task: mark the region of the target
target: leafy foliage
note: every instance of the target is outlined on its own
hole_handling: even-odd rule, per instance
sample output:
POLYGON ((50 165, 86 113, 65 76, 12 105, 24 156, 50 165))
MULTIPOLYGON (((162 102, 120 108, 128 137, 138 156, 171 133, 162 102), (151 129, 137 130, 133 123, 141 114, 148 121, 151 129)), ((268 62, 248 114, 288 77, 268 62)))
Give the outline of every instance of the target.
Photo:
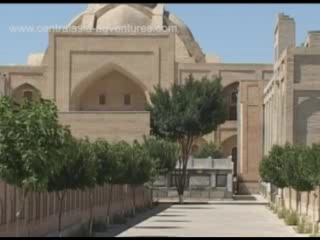
POLYGON ((155 162, 156 166, 155 165, 156 174, 165 174, 174 170, 176 165, 177 160, 179 157, 180 149, 178 144, 171 141, 159 138, 153 137, 144 137, 144 146, 146 149, 149 155, 155 162))
POLYGON ((156 166, 154 162, 149 156, 148 152, 146 150, 142 145, 138 143, 134 143, 131 147, 130 151, 128 152, 130 153, 127 157, 127 170, 128 170, 127 174, 130 184, 134 185, 138 185, 146 183, 151 180, 154 169, 156 166))
POLYGON ((177 189, 180 197, 183 196, 185 186, 186 168, 193 144, 196 139, 215 130, 217 126, 225 121, 227 115, 226 106, 222 92, 221 79, 208 80, 207 76, 198 81, 194 79, 192 75, 189 75, 184 84, 180 85, 175 84, 169 89, 165 89, 158 86, 150 96, 151 104, 147 104, 146 108, 151 114, 151 125, 152 133, 157 136, 175 141, 180 144, 181 154, 178 160, 179 171, 178 178, 176 182, 177 189))
POLYGON ((63 148, 63 162, 61 170, 50 175, 48 187, 48 191, 59 191, 75 189, 79 189, 83 190, 87 188, 91 188, 95 186, 96 179, 97 173, 97 166, 92 155, 92 147, 88 141, 89 140, 78 140, 74 138, 68 134, 67 139, 63 148))
POLYGON ((15 104, 12 98, 6 97, 2 97, 0 100, 0 177, 10 184, 14 185, 27 191, 46 191, 49 176, 61 167, 61 159, 62 153, 61 149, 64 143, 65 129, 58 124, 57 109, 53 102, 46 100, 42 100, 38 102, 25 102, 20 105, 15 104))
POLYGON ((287 181, 289 186, 293 187, 296 191, 309 191, 313 190, 314 186, 314 182, 312 176, 312 169, 313 167, 311 163, 310 158, 311 152, 309 147, 302 145, 291 145, 287 144, 285 147, 284 162, 285 163, 284 168, 284 172, 283 172, 286 176, 287 181))
POLYGON ((209 158, 207 157, 216 158, 220 158, 223 156, 221 146, 219 146, 215 144, 212 142, 208 143, 205 143, 200 145, 199 149, 193 154, 194 157, 199 158, 209 158))
POLYGON ((261 176, 264 181, 269 182, 270 182, 280 188, 283 188, 288 186, 287 180, 285 174, 284 175, 285 161, 284 155, 285 153, 285 148, 281 146, 275 145, 271 148, 271 150, 268 156, 263 158, 260 164, 259 170, 261 176))
POLYGON ((200 81, 195 80, 191 74, 183 85, 174 85, 169 89, 165 89, 160 87, 156 87, 154 93, 151 93, 150 97, 152 104, 147 105, 147 110, 151 112, 151 127, 154 134, 163 137, 175 140, 183 138, 187 136, 202 136, 211 132, 216 129, 218 125, 224 122, 226 118, 226 107, 222 92, 221 79, 210 80, 205 77, 200 81))

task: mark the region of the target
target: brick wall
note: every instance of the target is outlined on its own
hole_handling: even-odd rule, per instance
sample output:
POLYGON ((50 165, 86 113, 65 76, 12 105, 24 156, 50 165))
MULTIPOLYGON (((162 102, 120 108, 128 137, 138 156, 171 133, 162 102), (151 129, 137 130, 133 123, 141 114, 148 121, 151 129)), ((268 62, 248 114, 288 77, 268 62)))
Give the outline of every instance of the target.
MULTIPOLYGON (((44 236, 58 231, 58 221, 59 203, 55 193, 31 193, 26 201, 25 208, 22 214, 23 218, 19 231, 19 236, 44 236)), ((15 216, 19 206, 19 200, 22 192, 16 188, 1 181, 0 186, 0 237, 15 237, 18 229, 17 220, 15 216)), ((90 213, 89 198, 89 192, 79 190, 75 191, 67 191, 63 203, 62 230, 72 225, 79 224, 89 220, 90 213)), ((118 213, 127 212, 133 208, 133 200, 132 187, 129 185, 114 185, 113 190, 113 199, 110 211, 110 217, 118 213)), ((108 196, 110 185, 108 185, 94 188, 94 203, 93 214, 95 218, 103 217, 107 217, 107 208, 109 196, 108 196)), ((136 207, 143 207, 150 203, 151 198, 150 191, 142 186, 136 187, 136 207)))

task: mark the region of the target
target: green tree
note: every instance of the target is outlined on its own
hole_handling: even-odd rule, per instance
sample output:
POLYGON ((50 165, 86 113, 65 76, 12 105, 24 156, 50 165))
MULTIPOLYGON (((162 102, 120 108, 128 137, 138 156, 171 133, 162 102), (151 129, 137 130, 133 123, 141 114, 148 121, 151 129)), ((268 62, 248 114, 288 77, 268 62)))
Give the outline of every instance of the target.
POLYGON ((69 131, 66 131, 65 142, 61 150, 64 154, 61 156, 63 160, 62 167, 60 170, 51 174, 48 183, 48 192, 55 192, 59 202, 59 206, 58 227, 59 235, 61 238, 61 230, 62 210, 62 205, 65 195, 66 191, 71 190, 75 190, 79 189, 84 190, 86 186, 86 179, 90 178, 91 171, 93 170, 91 163, 81 156, 83 149, 81 150, 79 146, 78 140, 72 137, 69 131))
POLYGON ((200 145, 199 149, 195 151, 196 152, 192 155, 195 157, 198 158, 209 158, 207 157, 216 158, 221 158, 223 157, 222 150, 221 146, 219 146, 212 142, 208 142, 210 143, 205 143, 200 145))
POLYGON ((312 177, 312 170, 313 166, 309 163, 312 162, 309 160, 311 152, 309 146, 299 145, 291 145, 287 144, 284 156, 285 156, 285 165, 284 169, 285 169, 284 173, 287 179, 288 185, 297 191, 296 211, 298 210, 298 206, 300 202, 300 213, 301 211, 301 192, 306 191, 308 192, 314 190, 314 180, 312 177))
POLYGON ((151 93, 150 98, 152 104, 148 104, 146 108, 151 114, 151 126, 153 134, 164 138, 168 138, 179 143, 181 151, 180 157, 178 159, 178 172, 176 180, 176 185, 179 196, 180 202, 183 203, 183 193, 184 193, 187 163, 194 143, 198 138, 215 130, 217 126, 225 121, 226 117, 226 107, 222 91, 221 79, 216 79, 210 80, 207 78, 197 81, 190 75, 183 85, 174 84, 170 89, 161 88, 160 86, 156 87, 154 93, 151 93))
MULTIPOLYGON (((20 105, 14 103, 13 99, 9 97, 2 97, 0 100, 0 175, 2 179, 8 183, 22 189, 22 199, 20 199, 20 207, 16 215, 19 221, 22 211, 24 210, 25 202, 30 192, 42 192, 47 191, 49 176, 61 168, 61 149, 63 145, 65 130, 58 122, 57 109, 53 102, 46 100, 41 100, 37 102, 30 102, 26 101, 20 105)), ((17 235, 20 235, 18 230, 17 235)))
POLYGON ((115 182, 118 184, 123 185, 125 191, 125 196, 122 200, 123 210, 122 215, 126 214, 125 213, 124 211, 125 209, 125 204, 127 197, 128 192, 127 191, 127 185, 130 181, 128 174, 127 173, 131 170, 127 167, 129 166, 128 161, 128 159, 131 153, 131 147, 128 143, 124 141, 121 141, 117 143, 112 145, 111 152, 111 156, 117 164, 118 168, 119 169, 117 173, 115 182))
POLYGON ((95 152, 97 159, 98 166, 97 183, 100 185, 107 184, 109 185, 107 213, 107 226, 110 222, 110 211, 112 203, 112 199, 113 189, 114 185, 119 184, 124 184, 127 180, 125 175, 123 173, 126 169, 125 165, 124 157, 129 155, 127 148, 130 146, 122 142, 114 144, 109 144, 106 140, 102 139, 98 139, 95 143, 95 152), (128 153, 126 156, 126 151, 128 153))
POLYGON ((89 192, 90 217, 89 222, 89 236, 92 236, 93 218, 93 196, 93 191, 97 183, 97 177, 99 170, 99 166, 97 163, 97 158, 95 153, 94 144, 90 143, 88 139, 81 139, 77 141, 77 157, 82 164, 82 171, 78 171, 79 177, 79 189, 85 190, 89 192))
POLYGON ((164 139, 158 138, 151 136, 153 137, 144 137, 144 145, 150 157, 154 162, 155 167, 153 168, 154 172, 151 175, 151 198, 153 201, 153 185, 157 178, 161 175, 165 175, 174 170, 176 165, 177 160, 179 157, 180 150, 178 144, 174 142, 164 139))
POLYGON ((152 179, 152 175, 156 166, 154 161, 150 157, 148 151, 144 147, 144 146, 138 143, 134 143, 134 144, 130 146, 130 151, 128 151, 129 155, 125 157, 126 161, 127 171, 126 173, 128 181, 132 187, 133 205, 133 215, 135 215, 136 203, 136 187, 144 184, 148 182, 152 179))
POLYGON ((271 167, 270 165, 270 161, 268 157, 269 156, 264 156, 260 162, 259 167, 259 173, 262 181, 264 182, 271 183, 272 179, 271 181, 270 172, 271 167))
POLYGON ((284 156, 285 152, 285 148, 281 146, 277 145, 273 145, 273 146, 270 151, 268 157, 263 160, 262 163, 260 171, 261 174, 264 178, 270 180, 268 181, 281 189, 281 207, 284 207, 284 199, 283 192, 285 187, 288 187, 288 183, 285 175, 283 174, 285 166, 285 160, 284 156))
MULTIPOLYGON (((308 158, 310 162, 309 163, 311 167, 312 171, 311 175, 314 185, 315 188, 318 187, 318 195, 317 193, 318 201, 318 217, 319 215, 318 223, 320 220, 320 144, 312 144, 311 148, 310 149, 310 157, 308 158)), ((315 209, 315 206, 313 206, 313 209, 315 209)), ((312 215, 315 216, 315 213, 312 215)))

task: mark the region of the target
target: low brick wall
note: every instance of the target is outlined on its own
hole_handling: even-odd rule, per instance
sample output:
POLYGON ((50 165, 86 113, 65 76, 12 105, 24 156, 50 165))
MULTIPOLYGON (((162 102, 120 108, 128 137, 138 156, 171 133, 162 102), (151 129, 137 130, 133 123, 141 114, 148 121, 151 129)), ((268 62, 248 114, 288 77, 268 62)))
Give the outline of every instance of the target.
MULTIPOLYGON (((58 231, 58 221, 59 203, 55 193, 31 193, 28 198, 23 214, 23 221, 26 223, 21 223, 19 229, 17 224, 16 213, 19 208, 19 200, 22 192, 16 188, 1 181, 0 186, 0 237, 9 236, 15 237, 18 229, 19 231, 19 236, 45 236, 58 231)), ((89 202, 89 191, 67 191, 63 203, 62 230, 74 225, 83 223, 89 220, 90 209, 89 202)), ((130 211, 133 207, 133 200, 132 187, 129 185, 113 185, 112 203, 110 213, 111 216, 115 214, 130 211)), ((110 185, 108 185, 94 188, 94 203, 93 214, 95 218, 106 217, 109 196, 108 196, 110 185)), ((151 199, 150 190, 142 186, 136 187, 136 207, 143 207, 151 203, 151 199)))

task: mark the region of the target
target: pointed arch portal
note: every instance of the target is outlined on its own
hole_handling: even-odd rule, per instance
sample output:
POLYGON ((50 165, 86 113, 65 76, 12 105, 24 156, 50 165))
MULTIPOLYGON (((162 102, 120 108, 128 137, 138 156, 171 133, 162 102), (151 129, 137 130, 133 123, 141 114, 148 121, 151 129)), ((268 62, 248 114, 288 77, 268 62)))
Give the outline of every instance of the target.
POLYGON ((79 84, 75 88, 71 96, 70 107, 70 111, 144 111, 146 103, 149 102, 149 95, 146 86, 139 79, 119 65, 113 63, 109 63, 81 80, 79 84), (100 100, 104 98, 104 102, 100 100))

